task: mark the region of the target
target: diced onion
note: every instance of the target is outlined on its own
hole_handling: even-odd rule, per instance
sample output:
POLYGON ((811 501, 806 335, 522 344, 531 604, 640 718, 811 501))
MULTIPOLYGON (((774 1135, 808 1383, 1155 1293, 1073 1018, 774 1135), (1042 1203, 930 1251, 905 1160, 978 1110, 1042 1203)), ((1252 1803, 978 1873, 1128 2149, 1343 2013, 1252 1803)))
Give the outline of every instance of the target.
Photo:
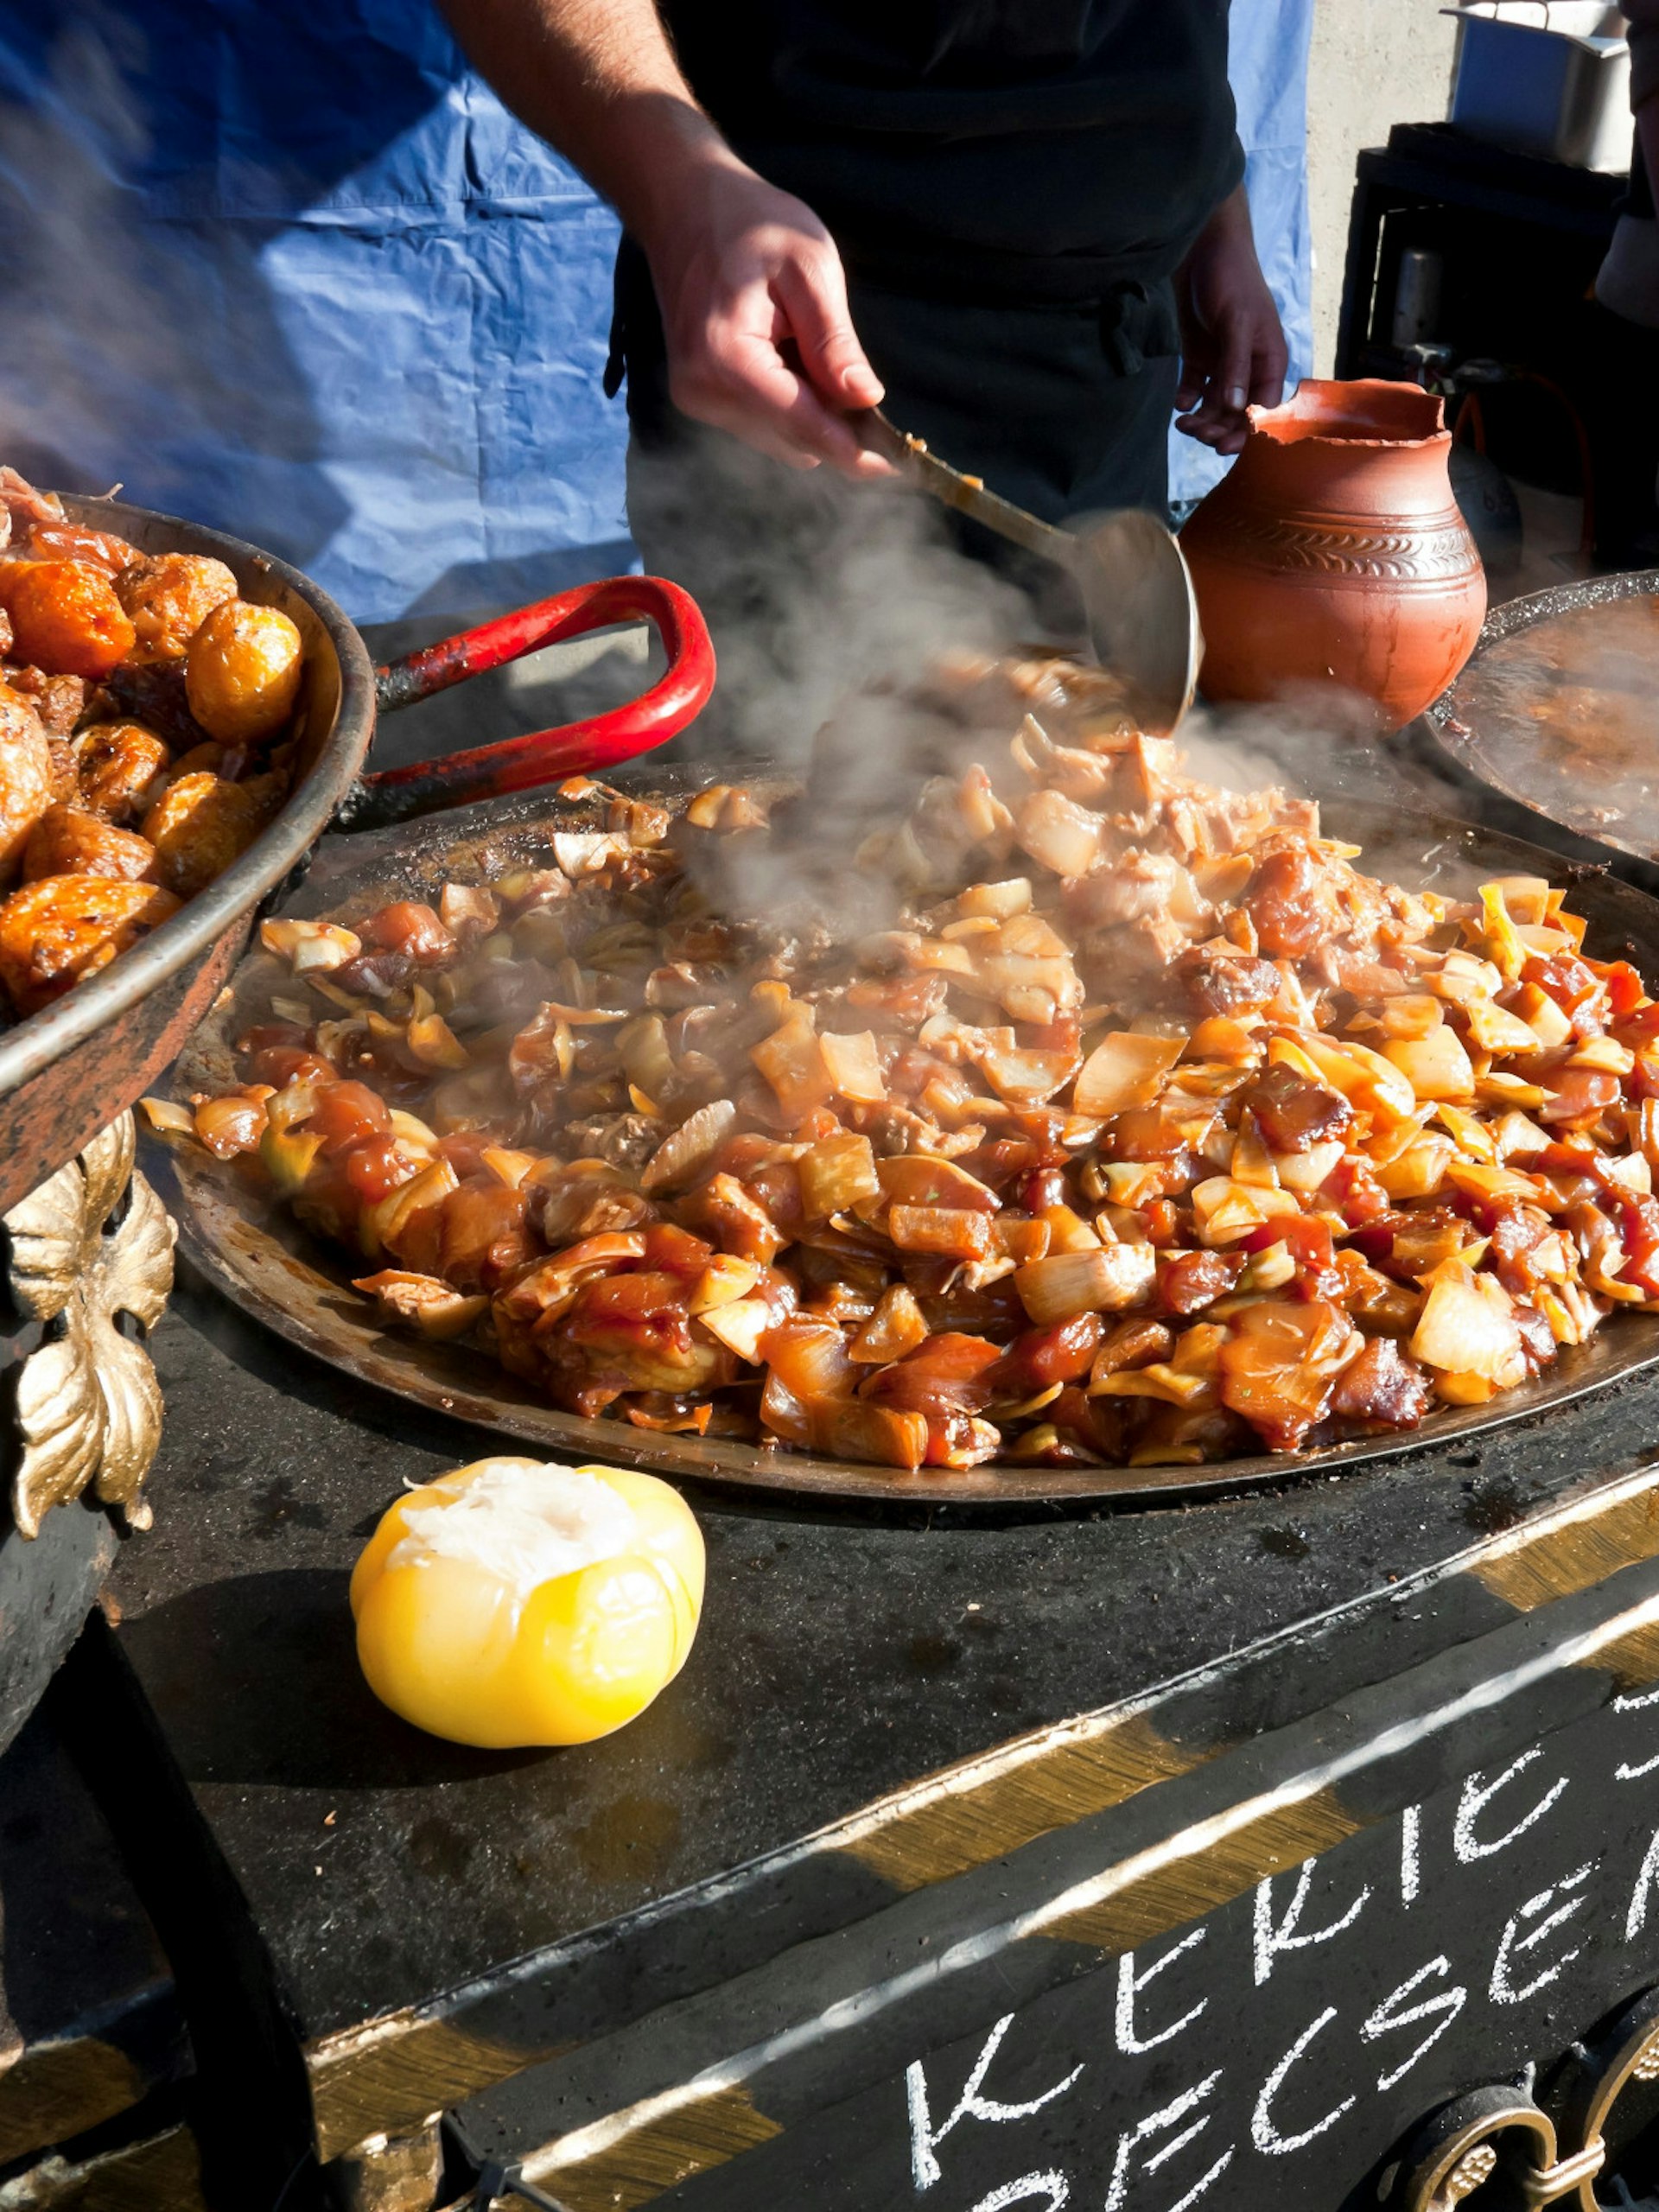
POLYGON ((851 1360, 862 1364, 883 1364, 899 1360, 926 1340, 929 1328, 912 1293, 906 1284, 897 1284, 888 1287, 849 1348, 851 1360))
POLYGON ((1304 1196, 1318 1191, 1344 1156, 1346 1148, 1339 1138, 1313 1144, 1301 1153, 1274 1155, 1280 1184, 1287 1190, 1304 1196))
POLYGON ((1183 1040, 1154 1037, 1131 1032, 1112 1032, 1090 1052, 1077 1077, 1073 1089, 1073 1106, 1078 1113, 1103 1118, 1154 1102, 1166 1076, 1182 1055, 1183 1040))
POLYGON ((1396 1203, 1433 1196, 1441 1186, 1456 1149, 1449 1137, 1430 1134, 1414 1139, 1394 1159, 1374 1171, 1385 1193, 1396 1203))
POLYGON ((850 1034, 827 1033, 818 1038, 821 1056, 836 1094, 855 1103, 881 1103, 887 1095, 874 1033, 867 1031, 850 1034))
POLYGON ((1526 1378, 1526 1364, 1522 1340, 1509 1296, 1493 1276, 1478 1275, 1464 1261, 1448 1260, 1436 1269, 1408 1348, 1413 1356, 1427 1365, 1452 1373, 1479 1375, 1498 1389, 1512 1388, 1526 1378))
POLYGON ((1417 1038, 1392 1038, 1384 1047, 1385 1058, 1406 1076, 1417 1099, 1424 1101, 1472 1101, 1475 1090, 1474 1071, 1466 1050, 1454 1030, 1442 1025, 1417 1038))
POLYGON ((1039 865, 1065 879, 1086 874, 1098 856, 1104 823, 1103 817, 1079 806, 1052 788, 1034 791, 1015 812, 1015 842, 1039 865))
POLYGON ((701 1325, 726 1346, 744 1360, 753 1363, 759 1359, 760 1338, 774 1325, 774 1317, 766 1299, 745 1297, 712 1307, 698 1315, 701 1325))
POLYGON ((1156 1275, 1156 1254, 1151 1246, 1117 1244, 1052 1255, 1018 1268, 1013 1281, 1032 1323, 1046 1327, 1083 1313, 1124 1311, 1149 1295, 1156 1275))
POLYGON ((1301 1209, 1294 1192, 1242 1184, 1228 1177, 1217 1177, 1199 1183, 1191 1193, 1196 1229, 1202 1244, 1211 1247, 1230 1243, 1276 1217, 1300 1214, 1301 1209))
POLYGON ((824 1220, 839 1212, 849 1211, 864 1200, 879 1196, 881 1191, 873 1147, 868 1136, 849 1133, 820 1141, 807 1149, 798 1164, 803 1209, 808 1220, 824 1220))
POLYGON ((194 1116, 190 1109, 175 1102, 156 1096, 144 1096, 139 1103, 155 1130, 174 1134, 194 1135, 195 1127, 194 1116))
POLYGON ((982 883, 970 887, 960 894, 957 903, 963 916, 988 917, 1000 921, 1029 910, 1033 902, 1032 885, 1028 878, 1018 877, 995 883, 982 883))
POLYGON ((640 1177, 640 1188, 649 1195, 664 1194, 690 1184, 710 1164, 735 1125, 738 1110, 730 1100, 720 1099, 698 1108, 669 1135, 647 1163, 640 1177))

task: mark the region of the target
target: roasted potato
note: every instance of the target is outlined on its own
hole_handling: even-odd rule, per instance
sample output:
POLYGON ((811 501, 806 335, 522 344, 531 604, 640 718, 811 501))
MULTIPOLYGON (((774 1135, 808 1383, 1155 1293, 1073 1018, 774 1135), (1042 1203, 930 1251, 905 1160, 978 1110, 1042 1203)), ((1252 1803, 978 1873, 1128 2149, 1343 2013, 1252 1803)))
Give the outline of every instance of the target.
POLYGON ((135 629, 137 640, 128 660, 140 665, 182 660, 195 632, 217 607, 237 595, 237 582, 229 567, 212 556, 171 553, 136 558, 115 580, 115 591, 135 629))
POLYGON ((195 745, 188 751, 174 757, 167 772, 166 782, 169 785, 188 776, 204 773, 218 776, 222 774, 229 749, 209 739, 195 745))
POLYGON ((190 898, 214 879, 252 842, 268 818, 276 795, 272 779, 262 779, 238 785, 204 772, 185 776, 172 783, 143 820, 140 835, 156 848, 158 879, 181 898, 190 898))
POLYGON ((17 656, 51 674, 69 674, 96 678, 104 677, 132 651, 136 633, 106 573, 91 563, 70 560, 51 560, 27 564, 5 592, 17 656))
POLYGON ((33 829, 53 802, 54 769, 48 734, 29 702, 0 685, 0 883, 11 880, 33 829))
POLYGON ((0 983, 20 1015, 35 1012, 101 968, 178 910, 180 901, 169 892, 155 885, 72 874, 42 879, 16 892, 0 906, 0 983))
POLYGON ((246 746, 273 735, 290 715, 299 690, 303 647, 296 625, 279 610, 232 600, 221 603, 207 617, 191 640, 186 658, 187 691, 192 714, 210 735, 228 745, 246 746))
POLYGON ((154 848, 139 836, 117 827, 97 815, 68 804, 49 805, 33 830, 23 853, 22 874, 25 881, 75 874, 135 881, 156 880, 156 856, 154 848))
POLYGON ((97 724, 84 733, 77 744, 77 780, 82 806, 117 823, 137 817, 149 802, 151 788, 169 766, 168 749, 161 738, 142 724, 132 721, 97 724))

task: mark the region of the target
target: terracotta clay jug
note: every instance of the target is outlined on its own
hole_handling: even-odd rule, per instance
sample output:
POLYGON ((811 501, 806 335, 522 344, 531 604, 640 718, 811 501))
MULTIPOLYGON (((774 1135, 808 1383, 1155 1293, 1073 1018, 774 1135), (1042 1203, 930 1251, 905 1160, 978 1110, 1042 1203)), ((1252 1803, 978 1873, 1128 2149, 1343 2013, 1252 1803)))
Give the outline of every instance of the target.
POLYGON ((1232 470, 1197 508, 1180 535, 1195 586, 1205 646, 1200 687, 1212 701, 1269 701, 1297 685, 1335 683, 1374 701, 1387 728, 1400 728, 1433 700, 1462 667, 1479 633, 1487 602, 1483 564, 1452 493, 1441 399, 1414 385, 1372 379, 1349 382, 1306 380, 1283 406, 1249 409, 1249 436, 1232 470))

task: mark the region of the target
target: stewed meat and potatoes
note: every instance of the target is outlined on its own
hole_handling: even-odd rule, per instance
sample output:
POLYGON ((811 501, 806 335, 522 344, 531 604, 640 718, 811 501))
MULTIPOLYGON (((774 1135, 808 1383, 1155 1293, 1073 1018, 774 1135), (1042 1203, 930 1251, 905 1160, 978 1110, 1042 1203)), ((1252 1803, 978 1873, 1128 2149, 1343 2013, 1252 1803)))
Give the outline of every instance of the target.
POLYGON ((173 914, 251 843, 283 802, 289 779, 283 743, 297 698, 304 658, 299 630, 282 611, 243 601, 231 569, 211 556, 175 552, 147 555, 114 533, 68 520, 57 495, 39 492, 11 468, 0 468, 0 1019, 30 1015, 104 966, 173 914))
POLYGON ((1659 1303, 1659 1007, 1631 965, 1590 957, 1561 891, 1531 875, 1489 881, 1466 900, 1375 880, 1320 829, 1316 806, 1270 788, 1241 797, 1187 779, 1170 743, 1124 728, 1078 671, 1031 662, 975 673, 979 723, 995 700, 1001 736, 926 783, 905 817, 866 836, 846 884, 891 890, 879 927, 806 922, 779 894, 812 821, 760 788, 715 785, 677 809, 578 784, 541 852, 336 921, 268 921, 235 1089, 150 1107, 152 1119, 281 1192, 305 1222, 359 1260, 353 1279, 389 1325, 474 1343, 558 1405, 585 1414, 912 1470, 1006 1463, 1189 1464, 1414 1428, 1436 1405, 1478 1405, 1533 1376, 1617 1309, 1659 1303))

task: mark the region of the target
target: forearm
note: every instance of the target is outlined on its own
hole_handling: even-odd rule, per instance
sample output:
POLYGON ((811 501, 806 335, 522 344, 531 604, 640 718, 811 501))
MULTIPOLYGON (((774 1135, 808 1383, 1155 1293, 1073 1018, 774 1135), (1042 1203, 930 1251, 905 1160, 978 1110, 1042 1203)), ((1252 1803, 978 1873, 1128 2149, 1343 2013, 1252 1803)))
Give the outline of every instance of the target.
POLYGON ((856 476, 889 474, 889 465, 863 448, 846 414, 879 403, 882 390, 852 329, 841 264, 831 238, 809 207, 768 184, 735 155, 699 105, 679 68, 654 0, 440 0, 476 67, 524 121, 570 159, 615 208, 650 261, 666 343, 671 397, 683 411, 799 467, 828 461, 856 476))
POLYGON ((678 66, 653 0, 441 0, 458 36, 476 67, 522 120, 569 157, 639 236, 649 236, 693 167, 741 167, 695 99, 678 66))

